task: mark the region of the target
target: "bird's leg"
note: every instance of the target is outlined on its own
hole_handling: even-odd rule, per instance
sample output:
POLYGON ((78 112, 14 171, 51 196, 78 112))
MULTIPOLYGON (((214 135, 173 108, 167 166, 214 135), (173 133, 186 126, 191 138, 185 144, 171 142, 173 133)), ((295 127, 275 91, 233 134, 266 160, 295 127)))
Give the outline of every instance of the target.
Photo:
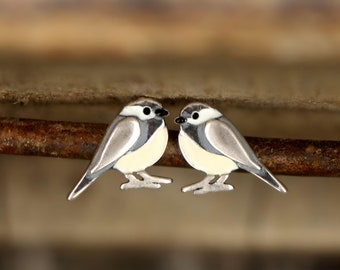
POLYGON ((125 177, 129 180, 128 182, 121 185, 121 189, 124 190, 129 189, 148 188, 156 189, 161 187, 161 185, 157 183, 147 182, 140 180, 137 178, 131 173, 132 174, 125 174, 125 177))
POLYGON ((225 184, 225 183, 229 176, 229 174, 224 174, 226 175, 221 175, 216 181, 216 182, 212 184, 213 188, 217 190, 214 191, 229 191, 234 189, 234 187, 233 186, 229 184, 225 184))
POLYGON ((213 175, 207 175, 203 180, 195 184, 187 186, 182 188, 182 192, 187 192, 194 191, 194 194, 203 194, 208 192, 210 191, 205 191, 209 189, 210 186, 210 182, 216 177, 213 175), (200 193, 196 193, 199 191, 200 191, 200 193), (206 192, 203 192, 204 191, 206 192))
POLYGON ((136 173, 141 176, 143 178, 143 182, 153 184, 168 184, 172 183, 172 179, 168 178, 159 177, 150 175, 145 171, 140 171, 136 173))

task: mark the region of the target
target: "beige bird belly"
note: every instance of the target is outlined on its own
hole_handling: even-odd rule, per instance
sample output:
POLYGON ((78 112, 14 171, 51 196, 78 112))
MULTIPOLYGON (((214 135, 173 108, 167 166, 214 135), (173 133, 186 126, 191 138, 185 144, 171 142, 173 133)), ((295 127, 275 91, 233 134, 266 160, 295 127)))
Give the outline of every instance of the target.
POLYGON ((162 128, 158 129, 148 141, 148 142, 141 147, 135 151, 128 153, 119 159, 115 165, 114 168, 120 171, 125 174, 135 172, 141 171, 157 162, 163 154, 165 150, 167 144, 168 138, 168 134, 167 129, 163 126, 162 128))
POLYGON ((238 169, 238 167, 235 162, 228 158, 224 156, 215 154, 208 152, 203 149, 196 143, 192 140, 184 133, 180 131, 179 139, 179 143, 181 151, 184 157, 189 164, 196 169, 212 175, 217 175, 228 174, 232 171, 238 169))

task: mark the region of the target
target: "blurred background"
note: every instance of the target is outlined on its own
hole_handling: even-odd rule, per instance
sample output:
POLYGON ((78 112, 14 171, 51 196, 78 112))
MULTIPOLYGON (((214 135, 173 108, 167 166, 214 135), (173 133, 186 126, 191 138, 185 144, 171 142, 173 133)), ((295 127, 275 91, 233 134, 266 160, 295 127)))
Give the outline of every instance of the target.
MULTIPOLYGON (((187 102, 199 99, 217 107, 238 127, 242 134, 250 136, 326 140, 340 140, 340 3, 335 0, 292 1, 288 0, 227 1, 213 0, 186 1, 170 0, 100 0, 29 0, 23 1, 1 0, 0 7, 0 116, 102 123, 109 123, 126 103, 141 95, 157 98, 172 112, 167 119, 168 128, 178 130, 172 121, 187 102)), ((288 188, 288 194, 282 195, 249 174, 235 172, 228 181, 235 186, 235 191, 197 196, 181 193, 180 188, 203 178, 202 173, 189 169, 170 167, 152 167, 149 171, 156 174, 172 177, 175 182, 158 190, 138 190, 120 191, 119 186, 126 179, 118 172, 108 172, 76 200, 68 203, 66 196, 86 168, 89 161, 40 157, 0 155, 0 269, 137 269, 286 269, 340 269, 340 178, 277 176, 288 188)))

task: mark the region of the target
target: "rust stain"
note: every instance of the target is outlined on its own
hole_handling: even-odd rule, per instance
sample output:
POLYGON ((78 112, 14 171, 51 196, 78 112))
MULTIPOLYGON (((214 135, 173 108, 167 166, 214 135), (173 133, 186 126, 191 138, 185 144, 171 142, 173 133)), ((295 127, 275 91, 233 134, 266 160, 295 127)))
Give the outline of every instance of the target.
MULTIPOLYGON (((63 158, 86 159, 91 159, 94 153, 105 133, 107 125, 105 124, 65 122, 8 118, 0 118, 0 153, 5 154, 26 155, 56 157, 63 158)), ((247 141, 263 164, 275 174, 310 176, 340 176, 340 141, 324 141, 298 140, 271 138, 264 138, 246 137, 247 141)), ((157 164, 165 166, 185 167, 189 166, 183 158, 180 152, 177 141, 177 131, 170 131, 167 150, 157 164)))

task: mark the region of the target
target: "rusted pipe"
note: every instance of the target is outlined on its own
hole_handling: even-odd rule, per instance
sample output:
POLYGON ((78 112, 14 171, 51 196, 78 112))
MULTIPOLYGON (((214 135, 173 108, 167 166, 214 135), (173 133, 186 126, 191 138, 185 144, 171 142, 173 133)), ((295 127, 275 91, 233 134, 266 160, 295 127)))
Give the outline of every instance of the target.
MULTIPOLYGON (((38 120, 5 118, 0 118, 0 153, 4 154, 27 155, 69 158, 90 159, 93 155, 106 130, 107 124, 63 122, 38 120)), ((246 137, 248 142, 262 162, 274 173, 278 174, 293 175, 316 176, 340 176, 340 141, 321 141, 246 137)), ((188 165, 182 157, 178 148, 176 131, 170 131, 169 143, 166 152, 157 164, 166 166, 187 167, 188 165)))

